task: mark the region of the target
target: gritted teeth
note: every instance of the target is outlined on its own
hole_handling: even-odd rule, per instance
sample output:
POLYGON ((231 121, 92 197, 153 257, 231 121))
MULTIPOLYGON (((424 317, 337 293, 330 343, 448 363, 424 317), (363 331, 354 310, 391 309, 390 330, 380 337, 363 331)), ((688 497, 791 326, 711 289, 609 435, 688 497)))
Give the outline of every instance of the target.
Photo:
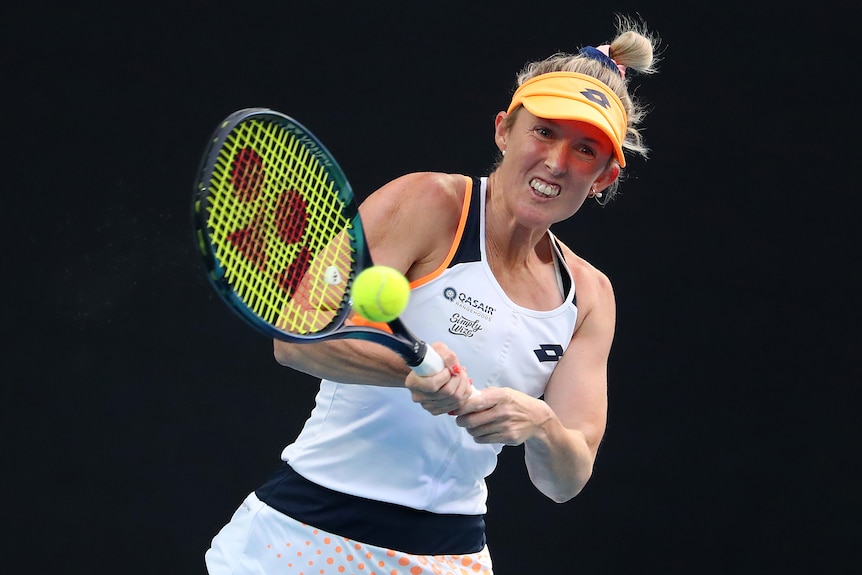
POLYGON ((546 197, 557 197, 560 193, 560 187, 557 185, 548 183, 536 178, 535 178, 530 181, 530 187, 539 194, 546 197))

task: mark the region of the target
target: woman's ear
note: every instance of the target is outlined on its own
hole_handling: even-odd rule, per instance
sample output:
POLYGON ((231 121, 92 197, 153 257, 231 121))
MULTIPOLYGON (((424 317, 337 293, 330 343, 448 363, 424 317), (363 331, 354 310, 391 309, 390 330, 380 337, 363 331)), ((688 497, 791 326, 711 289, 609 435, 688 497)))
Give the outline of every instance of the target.
POLYGON ((621 173, 621 169, 618 162, 612 160, 610 164, 595 181, 592 187, 595 193, 601 192, 616 181, 621 173))
POLYGON ((508 116, 506 112, 500 111, 495 118, 495 142, 501 152, 506 151, 508 134, 509 130, 505 121, 508 116))

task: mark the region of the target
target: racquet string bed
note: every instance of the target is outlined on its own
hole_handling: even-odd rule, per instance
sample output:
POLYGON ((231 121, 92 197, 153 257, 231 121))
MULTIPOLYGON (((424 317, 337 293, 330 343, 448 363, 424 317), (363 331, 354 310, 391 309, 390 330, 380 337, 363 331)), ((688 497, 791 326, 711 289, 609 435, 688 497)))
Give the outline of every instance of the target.
POLYGON ((275 122, 256 119, 240 123, 228 135, 217 160, 209 185, 210 199, 207 218, 213 247, 224 271, 224 278, 242 302, 264 321, 293 334, 302 335, 320 331, 333 322, 349 302, 348 289, 356 256, 351 238, 351 220, 344 216, 344 207, 335 183, 325 167, 294 133, 275 122))

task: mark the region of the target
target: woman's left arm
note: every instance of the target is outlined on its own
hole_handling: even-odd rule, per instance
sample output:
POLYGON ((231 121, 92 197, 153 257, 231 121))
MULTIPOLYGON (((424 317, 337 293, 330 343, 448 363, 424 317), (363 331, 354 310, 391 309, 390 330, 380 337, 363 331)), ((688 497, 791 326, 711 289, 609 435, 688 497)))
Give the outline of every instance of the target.
MULTIPOLYGON (((525 441, 525 461, 531 480, 539 490, 554 501, 561 502, 571 499, 581 491, 591 476, 599 445, 605 432, 607 417, 607 373, 608 359, 615 329, 615 304, 612 286, 605 275, 597 272, 586 282, 581 282, 580 287, 590 284, 590 305, 582 322, 574 334, 568 349, 560 360, 547 386, 544 397, 549 414, 534 436, 525 441)), ((586 290, 579 291, 579 304, 584 298, 580 297, 586 290)))
POLYGON ((525 461, 531 481, 544 495, 557 502, 564 502, 576 496, 583 488, 591 476, 598 448, 605 431, 607 415, 607 365, 615 327, 615 301, 611 283, 605 275, 581 261, 575 271, 579 308, 583 315, 566 352, 560 359, 546 387, 543 401, 509 388, 487 388, 458 411, 457 423, 468 430, 478 443, 525 444, 525 461))

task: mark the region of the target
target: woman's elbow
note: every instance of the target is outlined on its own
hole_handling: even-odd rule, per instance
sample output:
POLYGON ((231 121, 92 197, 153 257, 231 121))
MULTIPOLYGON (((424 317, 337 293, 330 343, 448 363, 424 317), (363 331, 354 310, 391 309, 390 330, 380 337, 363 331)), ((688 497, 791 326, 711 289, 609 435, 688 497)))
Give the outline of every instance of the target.
POLYGON ((570 488, 566 490, 559 490, 545 493, 546 496, 554 502, 560 504, 565 503, 575 498, 583 489, 585 485, 581 484, 570 488))
POLYGON ((560 504, 565 503, 573 499, 583 491, 587 481, 585 480, 563 486, 549 486, 544 489, 540 488, 540 490, 543 494, 554 502, 560 504))
POLYGON ((554 478, 546 477, 542 478, 529 473, 531 480, 535 487, 544 495, 556 503, 565 503, 574 498, 582 492, 592 475, 592 464, 589 467, 579 470, 566 478, 560 477, 554 478))

